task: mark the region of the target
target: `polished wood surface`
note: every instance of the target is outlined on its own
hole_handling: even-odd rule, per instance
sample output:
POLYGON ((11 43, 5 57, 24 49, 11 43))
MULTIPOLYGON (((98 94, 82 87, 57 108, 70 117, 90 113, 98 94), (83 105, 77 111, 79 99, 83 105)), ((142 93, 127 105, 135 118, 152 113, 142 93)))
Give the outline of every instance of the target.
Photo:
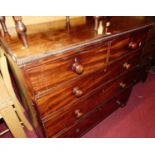
POLYGON ((112 36, 113 37, 119 35, 121 35, 121 33, 126 32, 137 29, 141 29, 146 26, 151 25, 150 22, 146 21, 143 19, 137 19, 133 17, 111 17, 110 20, 111 25, 108 29, 108 32, 110 32, 110 35, 103 32, 103 34, 98 36, 94 30, 94 23, 88 24, 86 22, 81 25, 77 24, 81 21, 76 22, 77 19, 70 20, 71 27, 69 31, 69 33, 66 29, 66 21, 60 21, 47 24, 43 25, 42 24, 38 25, 27 26, 27 31, 28 37, 27 37, 29 44, 29 48, 27 48, 23 49, 20 41, 17 36, 12 37, 12 38, 8 44, 11 50, 10 51, 15 58, 17 59, 18 63, 22 63, 26 62, 50 55, 60 54, 65 52, 66 48, 73 47, 74 47, 75 49, 76 45, 82 46, 80 45, 85 44, 91 41, 93 41, 93 42, 102 38, 103 40, 112 36), (41 27, 45 28, 43 29, 39 28, 41 27))
MULTIPOLYGON (((150 21, 143 19, 138 19, 135 17, 110 17, 108 18, 102 18, 103 22, 103 33, 98 35, 94 28, 94 22, 87 22, 80 24, 74 20, 70 20, 70 26, 66 28, 66 20, 44 25, 27 26, 29 47, 21 50, 21 43, 18 41, 16 36, 7 42, 3 38, 1 45, 6 51, 6 55, 15 63, 14 68, 18 69, 23 80, 21 81, 19 86, 24 93, 22 94, 27 94, 30 108, 28 109, 35 109, 35 116, 33 110, 29 110, 30 115, 37 120, 43 130, 38 130, 47 137, 79 137, 98 122, 108 116, 113 111, 120 107, 124 107, 129 96, 133 86, 138 82, 145 79, 146 69, 150 61, 149 58, 153 52, 148 52, 144 51, 145 43, 148 37, 149 32, 153 25, 150 21), (39 27, 45 27, 43 29, 39 27)), ((20 79, 19 74, 14 73, 15 79, 20 79)))
POLYGON ((43 123, 44 121, 44 126, 46 129, 48 136, 53 136, 62 128, 66 128, 72 125, 73 124, 83 116, 85 115, 92 110, 97 106, 104 102, 108 99, 112 98, 116 92, 118 92, 117 93, 121 91, 125 88, 122 88, 120 84, 123 83, 125 83, 126 84, 126 89, 128 86, 132 85, 133 81, 132 77, 133 75, 132 73, 128 73, 128 74, 123 75, 118 79, 108 84, 98 88, 99 89, 94 92, 90 93, 89 96, 82 99, 76 103, 73 103, 68 106, 64 107, 58 111, 56 111, 49 117, 48 115, 48 118, 44 118, 43 123), (80 118, 76 113, 77 109, 80 113, 80 118))
POLYGON ((139 62, 135 59, 141 54, 141 50, 139 50, 134 53, 129 55, 128 55, 124 58, 118 61, 113 64, 111 64, 102 69, 87 75, 88 76, 83 76, 71 81, 68 83, 66 83, 59 85, 56 87, 52 89, 49 89, 49 91, 42 94, 40 94, 36 97, 37 99, 37 104, 42 117, 43 117, 49 113, 53 112, 56 110, 57 110, 65 105, 70 104, 73 102, 77 101, 94 90, 95 88, 99 86, 99 87, 112 80, 111 77, 116 77, 122 73, 130 70, 130 69, 134 69, 139 62), (73 92, 74 89, 78 87, 82 92, 81 96, 79 96, 77 97, 73 92), (128 69, 124 68, 124 65, 127 61, 131 66, 131 67, 132 68, 128 69))
POLYGON ((95 109, 84 118, 80 121, 75 123, 75 125, 71 126, 67 131, 65 128, 65 130, 55 135, 55 137, 64 138, 73 138, 77 137, 77 138, 81 136, 85 133, 95 125, 101 121, 122 105, 124 104, 125 105, 131 91, 131 87, 130 87, 123 92, 124 93, 118 94, 114 97, 116 98, 110 99, 112 100, 105 102, 107 103, 102 104, 98 107, 95 109))
POLYGON ((107 50, 107 46, 102 43, 104 45, 97 44, 93 46, 89 46, 87 49, 85 48, 80 49, 78 54, 68 57, 62 58, 56 61, 52 61, 46 60, 42 62, 37 67, 29 68, 27 70, 27 65, 24 69, 25 73, 30 80, 30 84, 32 85, 35 95, 36 93, 48 89, 53 86, 70 79, 78 77, 89 73, 96 69, 104 67, 106 63, 107 50))
POLYGON ((128 53, 130 53, 135 50, 139 48, 144 45, 148 32, 148 30, 140 30, 142 31, 138 31, 125 35, 124 35, 121 37, 114 39, 111 44, 110 53, 109 61, 115 61, 113 60, 118 59, 118 57, 122 57, 124 55, 128 53))

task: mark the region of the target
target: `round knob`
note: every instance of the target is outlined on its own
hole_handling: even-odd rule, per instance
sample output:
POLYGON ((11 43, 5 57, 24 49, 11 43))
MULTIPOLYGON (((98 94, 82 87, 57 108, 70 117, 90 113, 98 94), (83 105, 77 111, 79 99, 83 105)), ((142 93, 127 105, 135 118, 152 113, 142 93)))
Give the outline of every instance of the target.
POLYGON ((134 49, 137 47, 137 43, 131 42, 128 44, 129 48, 134 49))
POLYGON ((124 107, 126 105, 120 102, 122 101, 117 100, 116 102, 120 107, 124 107))
POLYGON ((142 46, 142 42, 139 42, 138 46, 139 45, 140 48, 142 46))
POLYGON ((73 65, 73 70, 78 74, 79 74, 83 73, 84 69, 84 67, 80 64, 77 62, 76 61, 73 65))
POLYGON ((132 65, 126 62, 123 64, 123 67, 127 69, 128 70, 131 66, 132 65))
POLYGON ((80 109, 79 109, 75 110, 76 119, 77 118, 79 118, 83 115, 80 111, 80 109))
POLYGON ((80 131, 79 127, 78 129, 77 127, 76 132, 79 133, 80 131))
POLYGON ((78 88, 80 87, 76 87, 72 89, 74 90, 72 91, 75 96, 77 97, 81 97, 83 95, 83 91, 78 88))
POLYGON ((126 86, 126 84, 122 82, 121 81, 120 86, 123 88, 127 87, 126 86))

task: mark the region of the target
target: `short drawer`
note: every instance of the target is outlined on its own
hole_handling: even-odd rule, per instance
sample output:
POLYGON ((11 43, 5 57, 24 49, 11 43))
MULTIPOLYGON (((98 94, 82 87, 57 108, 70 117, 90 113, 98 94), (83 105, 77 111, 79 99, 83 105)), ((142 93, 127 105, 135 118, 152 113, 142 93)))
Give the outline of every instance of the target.
POLYGON ((134 71, 132 71, 125 74, 123 75, 113 82, 109 83, 106 85, 100 88, 86 97, 82 99, 75 103, 69 104, 69 105, 64 107, 58 111, 43 119, 43 123, 45 128, 46 134, 47 132, 48 137, 52 136, 60 131, 65 128, 67 128, 79 120, 84 116, 90 111, 100 104, 111 98, 112 98, 119 92, 124 90, 128 87, 133 84, 134 71))
POLYGON ((148 32, 148 31, 144 30, 146 31, 141 31, 130 33, 132 34, 125 35, 121 37, 114 39, 111 44, 109 56, 109 62, 114 61, 119 58, 132 52, 134 52, 134 50, 136 50, 143 46, 145 42, 148 32))
POLYGON ((122 107, 127 104, 126 103, 129 97, 131 91, 131 87, 127 89, 126 89, 123 93, 116 95, 116 97, 102 105, 98 107, 93 111, 89 114, 83 119, 78 122, 74 126, 67 130, 64 129, 63 131, 54 136, 54 137, 63 138, 75 138, 80 137, 90 130, 92 128, 97 124, 107 117, 113 112, 119 108, 120 107, 122 107))
POLYGON ((135 68, 135 66, 139 64, 138 63, 137 59, 141 52, 140 50, 120 60, 119 61, 109 65, 101 70, 94 72, 93 73, 79 78, 71 81, 62 85, 59 85, 44 95, 39 95, 41 96, 36 97, 36 102, 38 106, 39 111, 42 118, 51 113, 63 107, 68 104, 70 104, 77 101, 84 96, 87 95, 95 89, 103 85, 109 81, 111 81, 122 73, 130 70, 135 68))
POLYGON ((107 44, 102 43, 101 45, 99 44, 93 45, 87 49, 85 49, 77 54, 67 57, 62 58, 54 61, 47 61, 47 63, 44 63, 36 67, 30 68, 25 70, 25 74, 29 80, 28 82, 31 84, 28 84, 32 87, 34 94, 36 94, 44 90, 46 90, 58 84, 71 79, 82 76, 91 72, 99 68, 103 68, 106 64, 107 52, 107 44))

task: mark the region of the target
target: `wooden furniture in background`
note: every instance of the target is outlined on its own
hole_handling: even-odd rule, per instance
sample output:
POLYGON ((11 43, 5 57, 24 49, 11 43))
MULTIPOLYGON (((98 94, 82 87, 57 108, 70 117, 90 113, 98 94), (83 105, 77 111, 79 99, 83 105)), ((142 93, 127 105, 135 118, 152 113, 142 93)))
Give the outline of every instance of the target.
MULTIPOLYGON (((3 80, 0 74, 0 93, 1 91, 0 98, 0 116, 1 120, 3 118, 4 121, 7 125, 9 129, 13 135, 14 137, 19 138, 25 138, 26 136, 26 135, 23 129, 21 123, 20 125, 20 120, 19 120, 13 107, 13 102, 9 95, 8 91, 7 91, 3 80)), ((4 131, 3 133, 5 133, 4 131)))
MULTIPOLYGON (((13 16, 13 19, 15 23, 16 29, 18 36, 22 42, 23 46, 26 48, 28 47, 28 43, 26 35, 26 26, 24 25, 22 21, 22 17, 20 16, 13 16)), ((5 16, 0 16, 0 21, 3 33, 2 36, 6 37, 10 37, 10 36, 7 29, 5 18, 5 16)))
MULTIPOLYGON (((28 48, 28 42, 26 33, 27 29, 23 22, 22 21, 22 16, 12 16, 13 20, 14 20, 15 24, 16 31, 20 40, 22 41, 23 47, 24 48, 28 48)), ((10 37, 9 33, 8 32, 5 20, 5 16, 0 16, 0 21, 2 29, 2 36, 6 37, 10 37)), ((70 24, 70 16, 66 16, 66 27, 69 32, 70 24)))
POLYGON ((5 36, 9 36, 9 35, 6 25, 5 20, 5 16, 0 16, 0 21, 2 29, 3 33, 2 31, 3 34, 1 35, 5 36))
POLYGON ((20 119, 21 120, 23 124, 27 127, 27 129, 31 131, 32 129, 32 127, 28 121, 24 114, 24 110, 17 98, 13 88, 12 85, 8 69, 6 58, 4 55, 4 51, 1 47, 0 49, 0 93, 1 91, 0 98, 0 117, 3 118, 9 129, 13 135, 15 137, 22 138, 26 137, 26 135, 20 123, 20 119))
POLYGON ((26 33, 27 30, 25 25, 24 25, 22 21, 22 17, 20 16, 13 16, 14 22, 15 20, 16 30, 18 35, 22 42, 24 47, 27 48, 28 47, 28 43, 26 33))
POLYGON ((1 39, 1 46, 4 50, 10 64, 10 67, 18 85, 20 94, 28 110, 34 127, 37 133, 41 137, 80 137, 91 128, 109 115, 118 108, 125 106, 133 86, 147 75, 146 70, 148 64, 144 61, 145 55, 144 46, 149 32, 153 25, 153 24, 143 19, 136 19, 133 17, 110 17, 110 24, 103 33, 98 35, 94 29, 94 22, 87 22, 82 25, 72 25, 75 21, 71 19, 70 31, 66 31, 66 20, 52 23, 48 27, 45 23, 45 30, 40 33, 40 25, 26 27, 28 30, 35 29, 35 33, 28 36, 29 44, 28 48, 22 49, 18 37, 6 43, 5 39, 1 39))

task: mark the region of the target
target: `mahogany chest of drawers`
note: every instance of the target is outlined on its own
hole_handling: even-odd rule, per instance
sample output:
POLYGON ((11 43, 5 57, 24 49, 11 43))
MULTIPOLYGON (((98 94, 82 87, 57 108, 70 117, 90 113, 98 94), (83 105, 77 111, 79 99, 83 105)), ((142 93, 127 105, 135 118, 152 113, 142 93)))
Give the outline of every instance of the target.
POLYGON ((93 30, 93 23, 86 23, 79 25, 74 24, 75 20, 71 21, 71 26, 69 30, 66 30, 64 22, 59 22, 46 25, 43 30, 38 27, 40 26, 32 26, 28 27, 29 32, 28 36, 29 48, 23 49, 17 37, 13 37, 12 40, 8 41, 1 39, 1 47, 5 49, 10 65, 11 70, 17 83, 18 89, 24 104, 29 113, 33 125, 39 137, 80 137, 95 125, 120 107, 124 107, 127 101, 133 86, 138 82, 142 80, 145 74, 145 69, 147 65, 148 57, 146 59, 144 48, 150 30, 153 24, 145 22, 141 19, 135 19, 132 17, 111 17, 110 20, 111 24, 103 34, 99 35, 93 30), (54 24, 59 25, 56 29, 54 24), (36 30, 35 32, 31 31, 32 28, 36 30))

